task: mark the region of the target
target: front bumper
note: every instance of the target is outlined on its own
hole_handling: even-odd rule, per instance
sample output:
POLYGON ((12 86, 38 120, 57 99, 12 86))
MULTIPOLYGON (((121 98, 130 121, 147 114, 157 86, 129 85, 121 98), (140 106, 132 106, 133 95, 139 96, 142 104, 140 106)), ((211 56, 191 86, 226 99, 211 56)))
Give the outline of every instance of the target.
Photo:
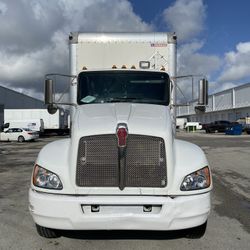
POLYGON ((74 230, 173 230, 189 228, 201 225, 206 221, 210 210, 210 192, 198 195, 182 196, 178 196, 174 198, 159 196, 76 196, 51 194, 38 192, 29 189, 29 208, 35 223, 41 226, 55 229, 74 230), (152 211, 148 212, 142 211, 145 205, 152 205, 152 211), (91 211, 91 205, 99 205, 100 211, 96 212, 91 211))

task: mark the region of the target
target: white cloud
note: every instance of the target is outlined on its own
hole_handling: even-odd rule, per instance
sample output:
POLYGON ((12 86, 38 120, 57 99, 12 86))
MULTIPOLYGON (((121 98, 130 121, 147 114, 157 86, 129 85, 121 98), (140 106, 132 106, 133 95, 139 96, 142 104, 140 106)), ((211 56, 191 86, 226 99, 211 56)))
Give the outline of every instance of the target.
POLYGON ((224 62, 225 64, 224 68, 219 78, 218 77, 218 81, 223 82, 231 82, 240 81, 244 80, 244 78, 250 77, 250 42, 246 42, 244 43, 242 42, 236 45, 236 51, 231 51, 225 54, 224 62))
MULTIPOLYGON (((213 55, 209 55, 203 54, 198 51, 205 45, 200 41, 195 41, 197 42, 188 43, 181 45, 178 50, 177 59, 177 75, 181 76, 186 75, 200 75, 194 78, 194 91, 193 98, 196 98, 198 93, 198 80, 206 76, 209 80, 211 75, 218 70, 221 66, 221 59, 217 56, 213 55)), ((187 80, 178 81, 178 84, 182 91, 185 95, 188 100, 192 99, 192 78, 187 78, 187 80)), ((181 97, 180 94, 179 92, 179 97, 181 97)))
POLYGON ((211 88, 210 86, 211 93, 215 93, 228 89, 238 86, 236 85, 238 84, 230 82, 222 83, 218 83, 217 81, 214 85, 210 84, 211 88))
MULTIPOLYGON (((68 73, 68 57, 67 37, 70 31, 93 31, 97 32, 110 31, 125 31, 136 32, 151 31, 155 28, 144 21, 134 13, 131 3, 127 0, 59 0, 55 1, 43 0, 0 0, 0 32, 1 36, 0 43, 0 83, 26 91, 40 97, 43 90, 43 75, 51 72, 68 73)), ((217 72, 222 64, 222 60, 218 56, 205 54, 201 52, 205 42, 196 39, 205 28, 206 8, 203 0, 176 0, 171 6, 163 11, 163 17, 169 29, 176 32, 181 45, 178 48, 178 75, 193 74, 202 74, 210 76, 217 72)), ((213 89, 223 89, 236 81, 250 76, 250 42, 237 44, 235 51, 231 51, 225 54, 223 71, 219 78, 220 83, 213 89)), ((185 84, 182 90, 190 93, 190 84, 186 90, 185 84)), ((60 90, 65 88, 61 85, 60 90)))
POLYGON ((137 31, 139 32, 152 30, 152 26, 142 21, 140 17, 135 14, 129 1, 125 0, 76 0, 72 1, 64 0, 53 1, 43 0, 5 0, 0 2, 0 32, 1 36, 0 43, 0 82, 17 88, 32 89, 37 92, 42 92, 43 86, 43 77, 45 73, 55 72, 68 73, 68 51, 67 38, 70 31, 93 31, 97 32, 108 31, 137 31))
POLYGON ((176 0, 173 5, 168 8, 164 10, 163 15, 165 21, 170 30, 176 32, 179 39, 183 41, 194 38, 198 34, 204 29, 204 22, 206 15, 206 8, 204 4, 203 5, 203 0, 176 0))
MULTIPOLYGON (((245 79, 250 78, 250 42, 241 42, 237 44, 235 50, 225 53, 224 57, 220 57, 216 55, 205 54, 201 52, 205 44, 205 41, 201 41, 199 37, 201 33, 205 28, 206 11, 206 7, 203 0, 176 0, 172 5, 163 11, 163 17, 166 24, 171 30, 176 32, 180 45, 178 48, 177 61, 178 66, 177 71, 177 75, 194 75, 199 74, 204 75, 213 80, 210 85, 210 93, 224 90, 228 88, 234 87, 238 84, 243 82, 245 79), (219 77, 214 77, 220 73, 219 77)), ((192 95, 191 79, 189 80, 179 81, 179 85, 189 100, 192 95)), ((197 88, 197 81, 194 85, 194 88, 197 88)), ((193 92, 197 94, 197 89, 193 92)))
MULTIPOLYGON (((197 92, 198 80, 203 76, 209 77, 221 67, 221 59, 215 55, 208 55, 200 52, 204 45, 204 41, 198 40, 200 33, 205 29, 206 7, 203 0, 176 0, 172 5, 163 11, 163 18, 170 31, 175 31, 181 46, 178 46, 177 61, 177 75, 203 75, 193 79, 193 85, 194 89, 192 94, 192 78, 188 78, 184 80, 179 80, 178 85, 185 96, 187 100, 197 97, 197 92)), ((178 99, 184 101, 182 94, 178 90, 178 99)))
POLYGON ((199 74, 206 75, 208 76, 219 69, 221 64, 221 61, 219 57, 214 55, 208 55, 200 53, 199 50, 203 47, 203 43, 199 41, 200 42, 196 41, 198 42, 188 43, 181 46, 180 47, 178 53, 178 75, 199 74))
POLYGON ((5 14, 7 10, 8 9, 6 4, 0 1, 0 15, 5 15, 5 14))

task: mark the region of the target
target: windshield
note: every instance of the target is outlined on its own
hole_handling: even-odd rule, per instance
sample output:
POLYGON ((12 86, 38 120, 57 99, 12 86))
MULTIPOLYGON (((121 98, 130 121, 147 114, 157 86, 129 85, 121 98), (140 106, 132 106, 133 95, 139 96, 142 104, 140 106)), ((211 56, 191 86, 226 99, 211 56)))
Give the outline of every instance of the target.
POLYGON ((27 128, 23 128, 23 130, 28 131, 33 131, 31 129, 27 128))
POLYGON ((99 71, 95 72, 83 72, 78 75, 78 104, 100 103, 119 102, 127 102, 146 103, 168 105, 169 103, 169 90, 170 88, 169 77, 166 73, 160 72, 124 71, 99 71))

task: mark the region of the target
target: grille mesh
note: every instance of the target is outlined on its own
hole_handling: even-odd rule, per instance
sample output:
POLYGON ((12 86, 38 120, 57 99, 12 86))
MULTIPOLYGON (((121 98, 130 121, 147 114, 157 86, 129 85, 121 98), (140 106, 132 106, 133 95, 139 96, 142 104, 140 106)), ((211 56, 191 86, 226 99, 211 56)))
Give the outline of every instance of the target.
MULTIPOLYGON (((79 142, 76 177, 76 185, 83 187, 115 187, 119 186, 119 149, 117 145, 117 138, 115 134, 101 135, 82 137, 79 142)), ((162 187, 166 186, 167 182, 165 146, 162 138, 150 136, 129 134, 127 140, 127 145, 125 153, 125 187, 162 187)))
POLYGON ((137 187, 161 187, 166 185, 166 167, 165 148, 163 140, 160 138, 148 136, 134 135, 128 137, 126 158, 125 179, 126 186, 137 187))

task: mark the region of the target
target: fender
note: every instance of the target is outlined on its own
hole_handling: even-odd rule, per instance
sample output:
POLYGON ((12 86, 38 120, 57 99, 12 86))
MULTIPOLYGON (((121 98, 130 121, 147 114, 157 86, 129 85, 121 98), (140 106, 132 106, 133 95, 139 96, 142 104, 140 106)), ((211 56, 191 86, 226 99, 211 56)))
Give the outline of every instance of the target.
MULTIPOLYGON (((175 164, 173 171, 173 177, 172 175, 173 180, 172 184, 169 188, 169 195, 189 195, 205 193, 212 189, 212 182, 208 188, 199 190, 191 191, 180 191, 180 187, 185 176, 200 169, 204 167, 209 166, 206 156, 202 149, 198 146, 192 143, 176 139, 175 138, 173 145, 174 162, 175 164)), ((210 177, 211 175, 211 168, 210 170, 210 177)), ((211 179, 212 180, 212 176, 211 179)))
POLYGON ((71 174, 69 173, 70 167, 69 161, 70 147, 70 140, 68 137, 67 139, 63 139, 52 142, 44 146, 37 157, 36 164, 58 175, 63 185, 63 189, 61 190, 56 190, 40 188, 33 185, 32 180, 31 183, 31 188, 38 191, 52 193, 71 194, 75 194, 75 190, 72 184, 71 186, 69 182, 70 180, 69 175, 71 174))

